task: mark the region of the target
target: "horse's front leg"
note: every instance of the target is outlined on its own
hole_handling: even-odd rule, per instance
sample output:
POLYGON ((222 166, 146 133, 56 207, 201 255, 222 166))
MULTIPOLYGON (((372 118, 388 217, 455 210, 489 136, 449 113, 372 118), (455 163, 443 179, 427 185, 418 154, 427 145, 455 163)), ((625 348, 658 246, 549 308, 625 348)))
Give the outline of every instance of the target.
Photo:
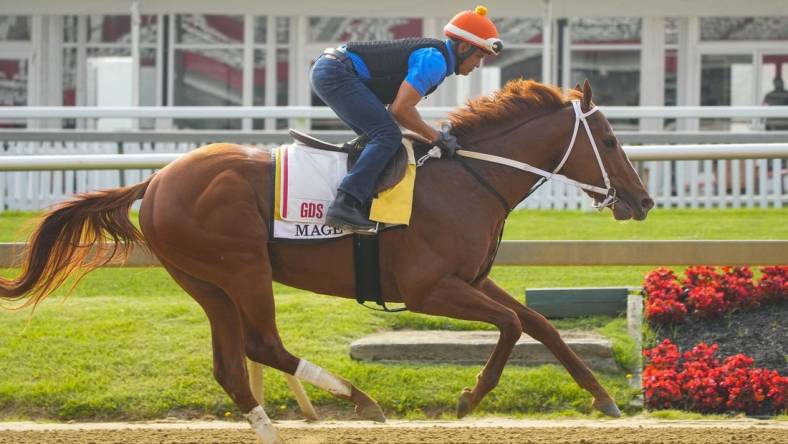
POLYGON ((579 386, 590 392, 594 397, 593 406, 607 415, 618 418, 621 414, 613 399, 599 383, 593 374, 585 364, 563 340, 558 332, 554 327, 544 316, 520 303, 487 277, 482 283, 481 290, 493 300, 514 311, 520 320, 524 332, 545 345, 567 370, 579 386))
POLYGON ((492 354, 479 375, 473 389, 465 388, 460 396, 457 413, 458 417, 462 418, 473 410, 487 393, 497 385, 504 367, 512 351, 515 344, 522 334, 522 327, 516 313, 512 310, 491 299, 465 282, 455 277, 447 277, 442 280, 431 292, 419 298, 405 299, 409 309, 415 312, 449 317, 457 319, 480 321, 494 324, 500 331, 500 337, 492 354))

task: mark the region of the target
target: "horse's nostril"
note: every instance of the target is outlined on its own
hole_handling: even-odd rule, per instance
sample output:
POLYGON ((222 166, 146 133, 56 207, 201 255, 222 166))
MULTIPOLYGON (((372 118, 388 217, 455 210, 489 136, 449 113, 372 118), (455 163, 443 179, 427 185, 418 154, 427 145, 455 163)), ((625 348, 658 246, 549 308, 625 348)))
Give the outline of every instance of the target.
POLYGON ((641 202, 642 209, 649 210, 654 207, 655 203, 651 198, 644 198, 641 202))

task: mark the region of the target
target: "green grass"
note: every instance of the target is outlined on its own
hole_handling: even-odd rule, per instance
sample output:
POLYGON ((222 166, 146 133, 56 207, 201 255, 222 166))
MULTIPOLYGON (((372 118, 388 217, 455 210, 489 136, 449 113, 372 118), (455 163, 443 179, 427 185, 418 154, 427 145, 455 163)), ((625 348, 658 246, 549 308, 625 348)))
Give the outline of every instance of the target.
POLYGON ((612 221, 609 211, 589 212, 571 211, 561 212, 561 217, 556 217, 557 212, 547 211, 514 211, 508 220, 505 239, 581 239, 585 240, 606 239, 661 239, 684 240, 701 239, 705 240, 724 239, 788 239, 788 225, 786 221, 788 210, 784 209, 663 210, 658 209, 651 211, 646 221, 612 221))
MULTIPOLYGON (((151 419, 174 415, 190 417, 239 413, 212 377, 209 325, 199 306, 179 289, 161 268, 146 269, 101 269, 87 276, 64 304, 62 291, 43 303, 31 317, 30 310, 0 313, 0 419, 151 419)), ((347 300, 318 296, 276 284, 278 327, 290 351, 353 381, 381 403, 388 416, 411 418, 447 417, 453 414, 460 389, 473 384, 481 366, 425 365, 387 365, 356 362, 348 358, 348 346, 353 340, 383 329, 470 329, 490 327, 475 323, 407 313, 387 314, 366 310, 347 300)), ((645 223, 614 222, 608 214, 569 212, 515 212, 507 225, 506 239, 788 239, 785 210, 747 210, 693 211, 656 211, 645 223)), ((561 367, 549 366, 527 368, 508 366, 499 385, 476 410, 475 414, 574 416, 590 414, 591 397, 578 387, 561 367)), ((519 299, 525 287, 640 285, 649 267, 495 267, 491 276, 519 299)), ((557 327, 600 331, 613 340, 617 360, 625 369, 633 367, 638 353, 626 334, 624 319, 593 317, 579 320, 556 320, 557 327)), ((292 414, 296 406, 281 374, 269 370, 264 377, 268 412, 277 418, 292 414)), ((25 213, 1 213, 0 218, 0 242, 22 241, 18 228, 36 215, 25 213)), ((622 406, 638 394, 629 388, 622 372, 598 376, 622 406)), ((350 414, 350 406, 308 385, 307 391, 318 408, 341 416, 350 414)), ((17 270, 0 270, 6 277, 16 276, 17 270)))

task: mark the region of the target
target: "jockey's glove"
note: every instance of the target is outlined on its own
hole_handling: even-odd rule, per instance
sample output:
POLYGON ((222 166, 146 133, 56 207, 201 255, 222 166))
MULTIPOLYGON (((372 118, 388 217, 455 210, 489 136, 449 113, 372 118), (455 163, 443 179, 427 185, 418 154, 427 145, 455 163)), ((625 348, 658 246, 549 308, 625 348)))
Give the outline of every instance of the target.
POLYGON ((450 158, 454 156, 457 149, 461 148, 456 137, 451 134, 451 126, 448 124, 444 124, 438 132, 439 133, 439 137, 435 144, 436 146, 440 148, 443 157, 450 158))

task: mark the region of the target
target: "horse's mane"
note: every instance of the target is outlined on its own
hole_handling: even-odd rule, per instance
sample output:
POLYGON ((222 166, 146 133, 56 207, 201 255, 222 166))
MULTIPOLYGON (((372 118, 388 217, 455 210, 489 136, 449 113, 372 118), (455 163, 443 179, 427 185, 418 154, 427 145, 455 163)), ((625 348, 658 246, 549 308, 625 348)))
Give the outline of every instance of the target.
POLYGON ((449 119, 452 125, 452 133, 460 137, 464 135, 485 129, 492 125, 517 120, 521 120, 560 108, 568 104, 571 100, 582 99, 582 92, 572 89, 563 92, 559 87, 539 83, 531 80, 516 79, 510 81, 501 89, 488 96, 482 96, 478 98, 469 100, 465 106, 451 113, 449 119))

